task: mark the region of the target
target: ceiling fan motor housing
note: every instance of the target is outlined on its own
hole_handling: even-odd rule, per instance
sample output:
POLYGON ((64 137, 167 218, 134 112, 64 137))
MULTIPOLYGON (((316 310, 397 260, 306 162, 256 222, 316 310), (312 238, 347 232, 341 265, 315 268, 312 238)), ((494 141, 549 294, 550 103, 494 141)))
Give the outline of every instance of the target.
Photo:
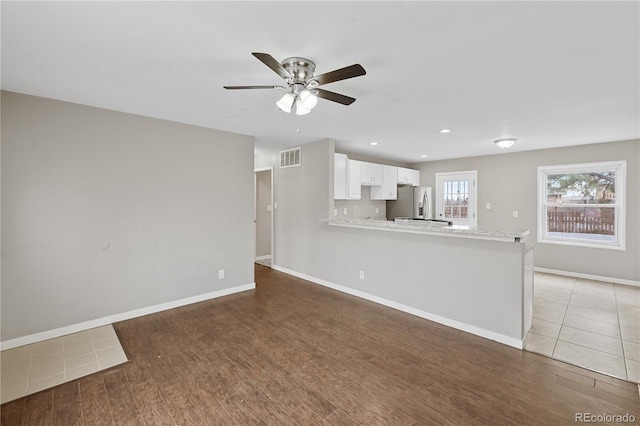
POLYGON ((305 58, 297 57, 291 57, 282 61, 281 64, 285 70, 289 72, 293 78, 292 84, 301 84, 306 85, 307 80, 313 77, 315 70, 315 64, 310 60, 305 58))

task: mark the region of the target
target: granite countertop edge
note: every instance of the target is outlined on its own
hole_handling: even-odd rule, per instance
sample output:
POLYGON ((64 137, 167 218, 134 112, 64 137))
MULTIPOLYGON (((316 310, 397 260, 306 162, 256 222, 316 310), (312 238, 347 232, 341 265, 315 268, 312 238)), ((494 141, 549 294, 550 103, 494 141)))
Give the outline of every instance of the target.
POLYGON ((322 218, 321 221, 336 226, 340 226, 398 231, 428 234, 433 234, 465 237, 513 241, 520 242, 531 232, 528 230, 502 230, 472 227, 448 226, 434 225, 419 223, 396 222, 379 219, 350 219, 322 218))

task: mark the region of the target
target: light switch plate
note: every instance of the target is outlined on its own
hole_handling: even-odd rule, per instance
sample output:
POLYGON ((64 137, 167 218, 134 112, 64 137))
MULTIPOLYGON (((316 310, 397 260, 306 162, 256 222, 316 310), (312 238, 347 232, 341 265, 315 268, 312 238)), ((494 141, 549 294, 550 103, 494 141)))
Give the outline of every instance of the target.
POLYGON ((513 211, 513 216, 514 218, 518 218, 519 214, 520 213, 516 210, 513 211))

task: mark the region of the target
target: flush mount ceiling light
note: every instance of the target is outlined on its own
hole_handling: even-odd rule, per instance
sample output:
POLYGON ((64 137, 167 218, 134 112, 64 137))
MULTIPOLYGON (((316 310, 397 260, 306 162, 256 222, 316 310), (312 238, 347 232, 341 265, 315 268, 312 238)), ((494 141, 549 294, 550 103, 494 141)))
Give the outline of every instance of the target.
POLYGON ((377 146, 378 144, 378 142, 373 141, 369 143, 371 144, 369 145, 373 146, 377 146))
POLYGON ((265 53, 253 52, 254 56, 285 80, 287 86, 224 86, 225 89, 232 90, 257 89, 283 89, 288 91, 276 104, 281 110, 290 113, 295 105, 297 115, 306 115, 314 108, 320 98, 346 105, 353 103, 357 99, 322 89, 319 86, 364 75, 367 73, 360 64, 356 64, 316 76, 314 76, 315 64, 309 59, 298 57, 292 57, 279 62, 269 54, 265 53))
POLYGON ((518 140, 515 138, 507 138, 503 139, 495 140, 494 143, 499 147, 504 149, 509 148, 514 145, 514 143, 518 140))
POLYGON ((441 128, 440 133, 450 133, 451 131, 451 129, 448 129, 444 128, 446 129, 442 129, 441 128))
POLYGON ((425 154, 423 154, 419 157, 423 158, 427 158, 428 156, 425 154))

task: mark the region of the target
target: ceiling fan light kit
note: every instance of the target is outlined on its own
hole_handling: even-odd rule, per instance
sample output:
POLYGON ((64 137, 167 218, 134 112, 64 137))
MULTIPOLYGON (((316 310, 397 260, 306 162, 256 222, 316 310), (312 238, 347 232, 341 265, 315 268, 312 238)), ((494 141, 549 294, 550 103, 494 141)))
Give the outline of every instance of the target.
POLYGON ((353 103, 357 99, 319 88, 322 85, 363 75, 367 73, 361 65, 356 64, 314 77, 315 64, 306 58, 296 57, 287 58, 280 63, 267 53, 252 52, 253 56, 257 58, 284 79, 288 86, 224 86, 225 89, 232 90, 255 89, 286 89, 287 93, 275 104, 284 112, 290 113, 295 104, 297 115, 306 115, 315 107, 319 98, 346 105, 353 103))
POLYGON ((291 110, 295 102, 295 98, 291 93, 287 93, 275 104, 283 111, 289 113, 291 110))

